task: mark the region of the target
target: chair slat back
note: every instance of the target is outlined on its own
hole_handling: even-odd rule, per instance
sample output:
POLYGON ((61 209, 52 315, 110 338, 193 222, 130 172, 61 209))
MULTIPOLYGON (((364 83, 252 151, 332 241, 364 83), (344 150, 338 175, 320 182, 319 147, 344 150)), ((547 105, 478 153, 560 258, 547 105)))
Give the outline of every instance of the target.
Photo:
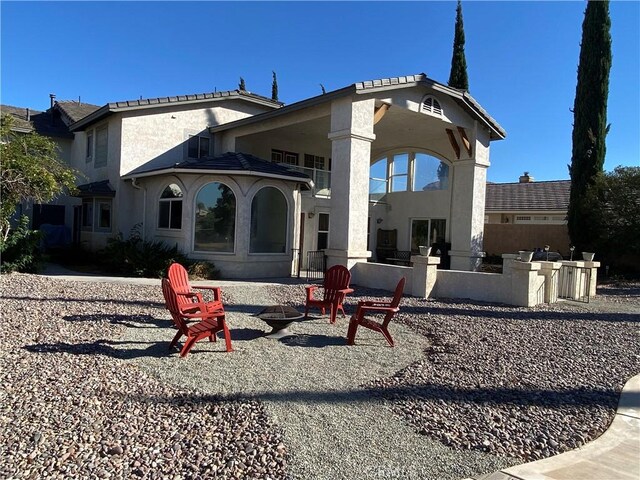
POLYGON ((186 293, 191 291, 187 270, 179 263, 172 263, 168 270, 168 277, 171 283, 171 285, 175 290, 177 292, 186 293))
POLYGON ((169 279, 163 277, 162 282, 162 289, 165 300, 166 309, 169 311, 175 324, 182 331, 186 331, 187 327, 186 323, 180 314, 180 311, 178 307, 178 301, 177 296, 175 292, 169 279))
POLYGON ((406 282, 406 278, 402 277, 398 283, 395 290, 393 299, 390 305, 390 306, 394 308, 398 307, 402 298, 404 287, 406 282))
POLYGON ((330 301, 342 295, 342 294, 337 291, 348 288, 350 283, 351 275, 350 271, 344 265, 335 265, 326 272, 324 283, 324 300, 330 301))

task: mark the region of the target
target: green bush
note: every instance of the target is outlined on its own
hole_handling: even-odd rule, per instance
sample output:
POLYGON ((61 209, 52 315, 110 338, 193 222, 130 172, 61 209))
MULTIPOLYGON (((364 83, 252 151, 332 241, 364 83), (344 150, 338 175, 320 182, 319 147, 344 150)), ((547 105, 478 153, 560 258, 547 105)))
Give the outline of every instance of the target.
POLYGON ((11 230, 6 240, 0 238, 0 271, 4 273, 16 271, 26 273, 37 273, 42 265, 43 257, 40 246, 43 234, 42 232, 28 229, 29 220, 27 216, 22 216, 16 229, 11 230))
POLYGON ((108 240, 107 245, 99 254, 98 260, 103 269, 110 273, 128 276, 153 278, 165 276, 169 265, 174 262, 180 263, 189 270, 195 266, 197 270, 196 274, 200 275, 204 272, 209 275, 215 275, 217 272, 209 262, 192 262, 178 249, 177 245, 171 247, 160 241, 143 241, 140 232, 140 225, 135 225, 128 239, 124 240, 121 233, 115 237, 108 240))

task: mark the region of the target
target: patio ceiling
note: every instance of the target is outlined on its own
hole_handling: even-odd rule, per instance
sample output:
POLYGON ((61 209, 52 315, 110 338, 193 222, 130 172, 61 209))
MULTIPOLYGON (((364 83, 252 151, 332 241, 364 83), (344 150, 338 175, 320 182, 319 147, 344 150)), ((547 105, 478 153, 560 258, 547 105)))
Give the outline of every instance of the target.
MULTIPOLYGON (((453 126, 436 118, 399 107, 392 106, 374 127, 376 138, 372 144, 372 161, 378 154, 397 148, 422 148, 446 154, 452 155, 445 129, 453 126)), ((332 118, 328 115, 317 118, 238 137, 236 147, 240 151, 264 154, 256 149, 265 147, 294 152, 301 155, 305 153, 323 156, 331 158, 331 142, 328 138, 332 118)))

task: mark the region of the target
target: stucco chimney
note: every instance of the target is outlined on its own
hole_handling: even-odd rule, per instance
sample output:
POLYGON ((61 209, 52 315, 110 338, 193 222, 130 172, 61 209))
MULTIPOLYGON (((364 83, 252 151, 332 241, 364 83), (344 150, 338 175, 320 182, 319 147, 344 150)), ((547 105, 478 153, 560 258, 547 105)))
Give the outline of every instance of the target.
POLYGON ((534 177, 530 176, 529 174, 530 173, 525 171, 523 175, 519 177, 519 183, 527 183, 534 182, 534 177))

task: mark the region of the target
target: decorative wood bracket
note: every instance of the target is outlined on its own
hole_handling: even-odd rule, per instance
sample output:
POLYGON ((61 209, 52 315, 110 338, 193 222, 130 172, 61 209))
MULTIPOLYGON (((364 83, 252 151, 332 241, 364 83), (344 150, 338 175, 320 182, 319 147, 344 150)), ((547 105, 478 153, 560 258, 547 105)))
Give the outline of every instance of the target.
POLYGON ((454 133, 452 129, 447 128, 446 131, 447 134, 451 145, 455 153, 456 157, 456 159, 460 159, 460 147, 455 137, 454 133))
POLYGON ((461 137, 462 141, 463 144, 467 152, 470 157, 472 156, 472 147, 465 130, 463 127, 458 126, 457 129, 461 137))
POLYGON ((374 119, 373 123, 374 125, 378 123, 383 117, 390 107, 390 105, 385 103, 383 103, 380 107, 376 108, 374 112, 374 119))

